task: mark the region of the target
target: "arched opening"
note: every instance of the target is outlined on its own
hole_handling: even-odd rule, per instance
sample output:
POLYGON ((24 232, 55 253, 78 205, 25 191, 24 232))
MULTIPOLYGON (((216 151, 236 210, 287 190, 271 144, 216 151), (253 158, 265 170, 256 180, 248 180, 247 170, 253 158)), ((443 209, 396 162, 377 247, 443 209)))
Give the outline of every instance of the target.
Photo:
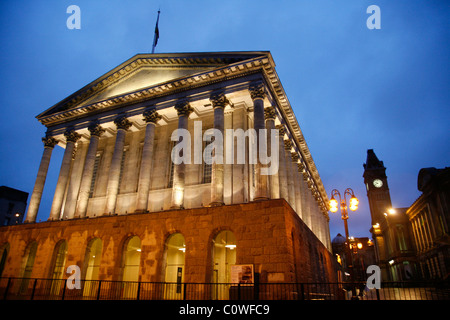
POLYGON ((60 240, 55 246, 52 259, 51 277, 52 281, 50 293, 52 295, 58 295, 62 287, 64 280, 63 281, 64 268, 66 260, 67 250, 67 242, 64 240, 60 240))
POLYGON ((229 299, 229 284, 231 281, 231 274, 230 270, 232 265, 236 264, 236 239, 232 231, 226 230, 220 232, 213 241, 213 277, 212 282, 218 284, 214 287, 213 294, 213 299, 229 299))
POLYGON ((37 242, 33 240, 27 247, 25 251, 23 265, 23 270, 22 277, 23 279, 20 286, 20 293, 26 293, 32 273, 32 271, 36 255, 37 249, 37 242))
POLYGON ((133 236, 126 241, 124 248, 122 267, 122 281, 127 282, 123 284, 123 298, 130 299, 134 299, 137 297, 137 293, 139 277, 140 260, 141 252, 141 239, 137 236, 133 236))
POLYGON ((84 296, 95 296, 98 285, 99 275, 100 262, 101 258, 102 250, 102 241, 98 238, 93 238, 88 244, 86 249, 85 258, 85 263, 84 267, 85 271, 84 273, 85 277, 83 293, 84 296))
POLYGON ((7 243, 3 245, 2 246, 0 249, 0 277, 2 276, 4 268, 6 263, 7 255, 8 255, 10 246, 9 243, 7 243))
POLYGON ((166 263, 165 266, 165 282, 166 282, 164 294, 166 299, 182 299, 183 290, 182 289, 182 283, 184 279, 185 251, 186 249, 184 236, 180 233, 175 233, 170 236, 167 240, 165 246, 166 263))

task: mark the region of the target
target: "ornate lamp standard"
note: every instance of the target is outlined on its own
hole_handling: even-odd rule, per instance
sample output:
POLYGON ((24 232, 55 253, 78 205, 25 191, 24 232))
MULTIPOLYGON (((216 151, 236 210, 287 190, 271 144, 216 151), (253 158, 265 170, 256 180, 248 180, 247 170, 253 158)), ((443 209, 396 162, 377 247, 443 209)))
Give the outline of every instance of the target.
MULTIPOLYGON (((349 270, 350 276, 350 280, 354 281, 352 256, 349 245, 350 245, 349 236, 348 226, 347 219, 348 221, 347 200, 347 195, 350 196, 350 204, 349 209, 352 211, 356 211, 358 207, 359 201, 355 196, 353 191, 351 188, 347 188, 344 193, 344 197, 342 200, 340 192, 334 188, 331 193, 331 198, 329 202, 330 207, 330 211, 334 213, 338 211, 338 206, 340 202, 341 213, 341 217, 344 222, 346 238, 345 249, 347 264, 349 270), (339 197, 339 203, 338 201, 335 197, 339 197)), ((352 299, 357 299, 356 294, 355 286, 352 284, 352 299)))

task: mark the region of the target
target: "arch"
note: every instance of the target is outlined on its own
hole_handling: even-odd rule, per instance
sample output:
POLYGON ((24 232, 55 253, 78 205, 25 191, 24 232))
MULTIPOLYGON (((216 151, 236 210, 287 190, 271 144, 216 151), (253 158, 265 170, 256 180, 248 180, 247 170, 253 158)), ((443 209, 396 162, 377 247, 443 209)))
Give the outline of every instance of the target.
POLYGON ((165 243, 164 255, 165 259, 164 282, 166 282, 164 293, 166 299, 182 299, 182 282, 184 282, 185 256, 186 247, 184 236, 180 233, 172 233, 167 239, 165 243))
POLYGON ((99 274, 100 264, 102 253, 102 240, 99 238, 93 238, 87 243, 86 249, 83 269, 84 281, 83 296, 95 296, 97 285, 97 280, 99 280, 99 274))
POLYGON ((230 270, 232 265, 236 264, 236 254, 237 250, 235 234, 229 230, 223 230, 218 233, 213 240, 212 251, 213 251, 212 258, 213 267, 212 278, 212 282, 218 284, 214 289, 212 293, 213 299, 228 299, 229 285, 224 285, 231 282, 231 274, 230 270))
POLYGON ((3 272, 6 262, 7 257, 10 249, 10 247, 9 243, 4 243, 0 248, 0 277, 2 276, 3 272))
POLYGON ((53 279, 51 284, 50 295, 58 295, 61 289, 64 282, 63 278, 68 246, 66 240, 60 240, 55 246, 53 253, 51 266, 50 271, 50 278, 53 279))
POLYGON ((123 249, 122 264, 122 281, 126 282, 123 286, 123 298, 128 299, 134 299, 137 297, 137 293, 139 277, 140 264, 141 250, 141 239, 137 236, 131 236, 125 241, 123 249))
POLYGON ((22 264, 22 270, 21 275, 23 279, 21 282, 20 289, 19 289, 21 293, 25 293, 27 291, 29 283, 30 278, 31 278, 38 245, 36 241, 31 241, 27 246, 25 250, 25 251, 22 264))

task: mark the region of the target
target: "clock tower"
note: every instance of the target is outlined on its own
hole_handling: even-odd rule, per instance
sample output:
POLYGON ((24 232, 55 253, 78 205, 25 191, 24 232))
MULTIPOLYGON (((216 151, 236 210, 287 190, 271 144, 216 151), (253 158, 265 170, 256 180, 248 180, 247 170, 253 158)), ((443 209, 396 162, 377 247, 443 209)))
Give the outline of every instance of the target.
POLYGON ((392 208, 390 194, 387 181, 386 170, 382 161, 379 160, 372 149, 368 149, 366 163, 363 164, 364 170, 363 176, 366 187, 369 203, 372 221, 372 225, 380 223, 384 220, 384 213, 388 212, 388 210, 392 208))
POLYGON ((364 170, 363 176, 366 187, 372 222, 372 227, 370 230, 372 234, 375 246, 375 251, 377 262, 381 269, 383 281, 384 280, 388 279, 387 270, 388 250, 389 243, 387 242, 388 238, 388 231, 389 227, 387 223, 386 215, 392 207, 389 189, 387 181, 386 170, 382 161, 379 160, 372 149, 368 149, 366 163, 363 164, 364 170))

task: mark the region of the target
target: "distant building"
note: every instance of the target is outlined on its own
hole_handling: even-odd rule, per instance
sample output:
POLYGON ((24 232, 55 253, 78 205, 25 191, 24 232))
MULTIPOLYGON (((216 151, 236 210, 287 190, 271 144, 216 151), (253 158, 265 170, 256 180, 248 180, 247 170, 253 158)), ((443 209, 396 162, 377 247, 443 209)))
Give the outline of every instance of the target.
MULTIPOLYGON (((375 255, 374 244, 372 240, 367 237, 350 237, 348 250, 350 250, 354 276, 354 281, 363 281, 367 279, 367 275, 366 271, 368 266, 371 265, 377 264, 375 255)), ((347 273, 349 264, 347 260, 346 247, 346 238, 339 233, 332 241, 332 245, 333 253, 345 272, 347 273)), ((348 280, 348 278, 344 278, 341 280, 348 280)))
POLYGON ((450 272, 450 234, 449 230, 450 222, 450 166, 443 169, 429 168, 424 168, 419 171, 418 178, 418 189, 423 194, 405 211, 411 224, 417 251, 417 259, 419 267, 420 277, 427 279, 432 278, 444 279, 448 279, 450 272))
POLYGON ((381 267, 383 280, 389 280, 394 281, 416 279, 444 279, 448 277, 450 270, 449 228, 450 220, 449 216, 450 200, 450 168, 441 169, 431 168, 420 169, 418 177, 418 189, 424 193, 408 208, 393 208, 391 202, 387 179, 383 162, 378 159, 373 150, 369 149, 367 153, 367 159, 364 165, 364 181, 366 185, 372 220, 371 232, 374 240, 377 263, 381 267))
POLYGON ((0 186, 0 224, 1 226, 18 224, 22 222, 25 211, 27 205, 28 193, 12 188, 5 186, 0 186))

